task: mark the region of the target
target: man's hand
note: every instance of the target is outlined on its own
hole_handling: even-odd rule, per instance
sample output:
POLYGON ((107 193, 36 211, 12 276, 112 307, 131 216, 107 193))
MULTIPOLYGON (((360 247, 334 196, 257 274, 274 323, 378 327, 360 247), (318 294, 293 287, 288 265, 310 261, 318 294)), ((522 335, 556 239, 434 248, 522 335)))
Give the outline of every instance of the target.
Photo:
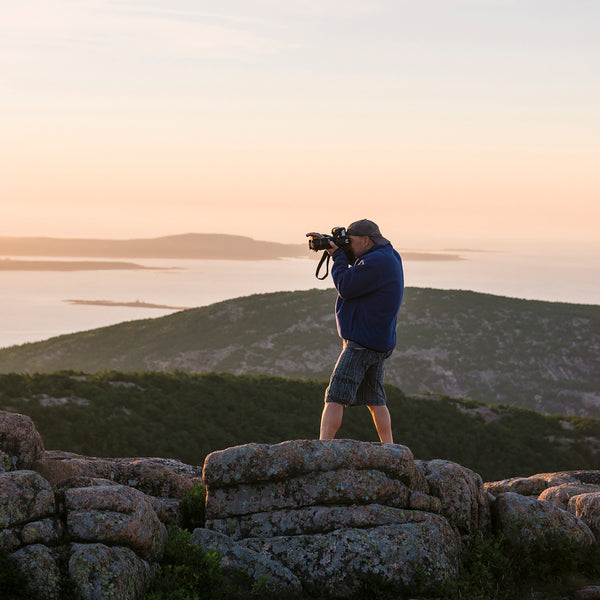
MULTIPOLYGON (((331 257, 335 251, 339 249, 340 248, 336 245, 330 240, 329 242, 330 246, 330 248, 324 251, 328 252, 331 257)), ((317 232, 310 232, 306 234, 306 237, 310 237, 312 239, 322 238, 326 236, 317 232)))

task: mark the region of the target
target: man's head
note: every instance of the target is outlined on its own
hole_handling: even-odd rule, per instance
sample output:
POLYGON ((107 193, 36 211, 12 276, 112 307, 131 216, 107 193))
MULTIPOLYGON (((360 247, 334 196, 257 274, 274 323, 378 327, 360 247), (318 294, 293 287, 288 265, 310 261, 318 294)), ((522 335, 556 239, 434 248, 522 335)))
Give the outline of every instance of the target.
POLYGON ((355 256, 360 256, 370 249, 375 244, 387 245, 391 242, 382 236, 378 226, 374 222, 367 219, 363 219, 356 221, 349 225, 346 231, 351 240, 351 246, 355 256))

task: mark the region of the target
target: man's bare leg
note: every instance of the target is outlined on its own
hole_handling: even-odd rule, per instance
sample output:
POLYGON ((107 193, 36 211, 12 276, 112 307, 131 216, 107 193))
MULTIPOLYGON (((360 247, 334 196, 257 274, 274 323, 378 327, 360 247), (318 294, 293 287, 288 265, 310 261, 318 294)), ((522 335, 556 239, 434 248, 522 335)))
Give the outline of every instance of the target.
POLYGON ((341 426, 344 408, 343 405, 331 402, 326 402, 323 410, 320 431, 320 440, 329 440, 334 439, 337 432, 341 426))
POLYGON ((390 414, 386 405, 377 405, 373 406, 368 406, 378 433, 381 443, 393 443, 393 439, 391 425, 391 419, 390 414))

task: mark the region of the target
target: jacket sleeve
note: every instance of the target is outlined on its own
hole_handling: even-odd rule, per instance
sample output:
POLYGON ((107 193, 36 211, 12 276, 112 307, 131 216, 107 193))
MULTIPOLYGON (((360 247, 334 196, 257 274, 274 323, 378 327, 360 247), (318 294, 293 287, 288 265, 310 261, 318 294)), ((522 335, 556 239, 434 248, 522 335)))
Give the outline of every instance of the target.
POLYGON ((377 289, 381 286, 380 270, 375 260, 369 260, 373 257, 366 256, 358 260, 354 265, 349 267, 345 256, 342 250, 334 252, 333 258, 334 260, 331 272, 332 278, 337 291, 341 298, 345 299, 354 298, 370 293, 377 289))

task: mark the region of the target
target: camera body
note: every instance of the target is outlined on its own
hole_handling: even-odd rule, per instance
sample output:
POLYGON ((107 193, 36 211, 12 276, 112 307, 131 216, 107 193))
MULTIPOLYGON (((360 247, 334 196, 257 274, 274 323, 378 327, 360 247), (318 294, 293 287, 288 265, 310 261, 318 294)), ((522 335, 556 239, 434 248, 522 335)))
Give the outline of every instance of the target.
POLYGON ((345 227, 334 227, 331 231, 331 235, 325 235, 320 238, 309 239, 309 249, 315 251, 326 250, 330 249, 330 242, 333 242, 338 248, 342 249, 351 263, 354 259, 351 247, 351 242, 350 238, 347 234, 345 227))
POLYGON ((345 227, 334 227, 331 231, 331 235, 323 235, 323 237, 308 240, 308 247, 316 252, 320 250, 329 250, 330 247, 329 242, 333 242, 338 248, 350 247, 350 238, 347 236, 345 227))

